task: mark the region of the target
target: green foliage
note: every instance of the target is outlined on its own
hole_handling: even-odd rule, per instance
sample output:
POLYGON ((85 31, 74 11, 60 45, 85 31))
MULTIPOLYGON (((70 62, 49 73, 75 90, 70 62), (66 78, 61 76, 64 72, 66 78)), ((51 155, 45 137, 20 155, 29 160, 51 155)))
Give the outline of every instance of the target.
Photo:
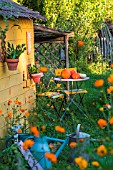
POLYGON ((41 72, 40 71, 38 67, 36 66, 38 65, 35 65, 28 67, 28 70, 30 74, 33 74, 41 72))
POLYGON ((8 41, 8 48, 6 50, 6 57, 9 59, 18 59, 22 53, 26 50, 25 44, 21 44, 20 46, 20 44, 16 46, 16 49, 12 43, 11 45, 8 41))

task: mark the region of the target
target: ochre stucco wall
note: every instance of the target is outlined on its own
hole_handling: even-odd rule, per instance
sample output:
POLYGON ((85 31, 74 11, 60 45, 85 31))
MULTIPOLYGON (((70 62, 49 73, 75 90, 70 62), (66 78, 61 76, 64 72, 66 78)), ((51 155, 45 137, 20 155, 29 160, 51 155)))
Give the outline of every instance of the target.
MULTIPOLYGON (((10 71, 8 70, 6 62, 2 63, 1 61, 0 64, 0 110, 2 110, 2 114, 7 114, 7 111, 6 106, 3 105, 8 103, 7 102, 9 99, 13 101, 14 101, 17 97, 19 101, 22 102, 22 107, 27 109, 28 110, 32 108, 35 100, 35 86, 33 86, 33 81, 29 79, 27 79, 27 71, 26 66, 29 64, 33 64, 34 62, 34 37, 33 20, 19 18, 18 21, 10 21, 9 24, 9 29, 6 35, 6 45, 9 40, 10 43, 14 43, 14 45, 25 43, 27 46, 26 41, 26 35, 27 31, 30 31, 31 33, 31 52, 28 56, 27 51, 27 50, 20 56, 19 61, 18 67, 16 71, 10 71), (13 27, 14 23, 20 24, 19 25, 20 29, 17 27, 19 26, 13 27), (24 85, 24 87, 27 82, 27 87, 23 88, 23 84, 24 85), (24 77, 25 81, 23 81, 23 74, 24 72, 24 77)), ((5 128, 3 128, 4 124, 4 122, 2 116, 0 116, 0 135, 1 137, 4 136, 5 132, 5 128)), ((3 28, 5 24, 3 22, 2 24, 3 28)))

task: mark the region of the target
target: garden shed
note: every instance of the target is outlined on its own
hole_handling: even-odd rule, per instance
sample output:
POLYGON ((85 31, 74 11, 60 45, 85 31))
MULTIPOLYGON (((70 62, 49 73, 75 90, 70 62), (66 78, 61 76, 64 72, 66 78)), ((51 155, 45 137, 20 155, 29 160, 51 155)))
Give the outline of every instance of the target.
MULTIPOLYGON (((33 87, 33 83, 32 80, 27 77, 27 66, 30 64, 34 64, 34 29, 33 20, 36 19, 46 20, 46 18, 42 16, 37 12, 35 12, 24 7, 19 5, 16 3, 10 0, 1 0, 0 3, 0 55, 0 109, 4 114, 8 111, 6 109, 7 101, 9 100, 13 101, 17 98, 21 103, 22 101, 22 107, 23 107, 27 110, 31 108, 33 105, 35 97, 35 92, 34 94, 35 88, 33 87), (26 44, 26 51, 24 51, 23 55, 22 53, 19 59, 18 69, 16 71, 12 71, 8 70, 7 65, 5 61, 5 45, 7 48, 7 42, 13 43, 15 45, 22 44, 26 44), (6 28, 8 28, 8 32, 7 30, 5 35, 4 33, 6 28), (5 18, 7 17, 8 19, 5 18)), ((1 119, 0 122, 0 136, 3 136, 4 133, 1 127, 3 127, 3 123, 4 123, 1 119)))

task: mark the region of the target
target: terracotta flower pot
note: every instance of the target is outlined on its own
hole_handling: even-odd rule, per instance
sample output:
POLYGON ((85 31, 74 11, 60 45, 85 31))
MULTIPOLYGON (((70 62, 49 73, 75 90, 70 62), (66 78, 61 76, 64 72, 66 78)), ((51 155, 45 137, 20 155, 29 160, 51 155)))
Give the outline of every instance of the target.
POLYGON ((39 83, 40 82, 40 78, 43 77, 43 73, 38 73, 36 74, 31 74, 32 78, 35 83, 39 83))
POLYGON ((17 70, 17 66, 18 66, 19 59, 10 59, 6 58, 7 65, 9 70, 17 70))

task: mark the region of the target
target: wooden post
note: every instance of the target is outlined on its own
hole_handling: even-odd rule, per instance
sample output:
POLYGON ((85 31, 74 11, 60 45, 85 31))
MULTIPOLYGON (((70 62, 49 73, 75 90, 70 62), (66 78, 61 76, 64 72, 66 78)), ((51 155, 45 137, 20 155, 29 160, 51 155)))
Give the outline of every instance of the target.
POLYGON ((68 39, 69 39, 67 35, 65 37, 65 41, 64 39, 65 43, 65 52, 66 64, 66 68, 69 68, 69 64, 68 51, 68 39))
MULTIPOLYGON (((65 52, 66 64, 66 68, 69 68, 69 64, 68 51, 68 39, 69 39, 67 35, 65 37, 65 41, 64 39, 65 43, 65 52)), ((71 89, 69 87, 69 82, 66 83, 67 89, 67 90, 71 89)))

